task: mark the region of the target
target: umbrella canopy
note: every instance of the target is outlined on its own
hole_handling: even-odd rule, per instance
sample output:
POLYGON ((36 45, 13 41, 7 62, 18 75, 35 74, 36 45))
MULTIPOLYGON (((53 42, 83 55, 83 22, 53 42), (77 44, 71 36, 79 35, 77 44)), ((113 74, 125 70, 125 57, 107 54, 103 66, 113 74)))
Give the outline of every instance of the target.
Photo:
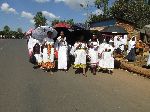
POLYGON ((54 28, 59 28, 57 27, 62 28, 67 28, 67 29, 71 28, 71 25, 63 22, 61 22, 59 23, 55 25, 54 24, 54 28))
POLYGON ((28 30, 25 35, 27 36, 31 34, 33 33, 31 32, 35 29, 32 29, 32 28, 28 30))
POLYGON ((106 27, 102 30, 99 32, 104 33, 118 34, 127 34, 128 33, 125 29, 120 26, 109 26, 107 27, 106 27))
POLYGON ((57 35, 57 31, 53 28, 49 26, 41 26, 39 27, 34 30, 33 29, 32 36, 32 37, 38 40, 42 40, 47 37, 47 32, 50 31, 52 32, 52 37, 50 38, 55 38, 57 35))

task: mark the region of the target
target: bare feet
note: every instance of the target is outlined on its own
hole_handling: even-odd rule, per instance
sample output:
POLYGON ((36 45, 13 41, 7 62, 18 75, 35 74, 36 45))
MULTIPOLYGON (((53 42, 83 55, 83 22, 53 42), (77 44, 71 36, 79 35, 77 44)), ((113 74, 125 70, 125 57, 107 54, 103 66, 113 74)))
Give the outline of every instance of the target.
POLYGON ((86 74, 82 74, 86 77, 88 76, 86 74))

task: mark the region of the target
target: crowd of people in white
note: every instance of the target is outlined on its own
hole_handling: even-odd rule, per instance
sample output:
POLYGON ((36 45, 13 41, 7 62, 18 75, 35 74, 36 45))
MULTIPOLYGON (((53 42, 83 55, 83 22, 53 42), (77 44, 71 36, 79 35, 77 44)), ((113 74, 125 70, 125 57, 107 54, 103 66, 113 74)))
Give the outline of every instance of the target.
MULTIPOLYGON (((28 44, 29 55, 32 62, 34 58, 36 62, 36 67, 40 68, 46 71, 50 71, 52 75, 54 69, 63 70, 67 72, 68 70, 68 64, 72 62, 72 58, 68 58, 71 56, 74 57, 73 63, 73 67, 77 69, 78 70, 82 70, 83 75, 86 76, 86 68, 90 68, 92 73, 96 76, 97 71, 100 70, 104 70, 109 71, 107 72, 111 74, 113 73, 114 65, 114 51, 118 54, 123 54, 127 53, 125 58, 129 61, 134 61, 135 59, 135 51, 136 39, 134 36, 128 41, 127 35, 120 36, 116 36, 108 41, 106 42, 105 38, 102 43, 100 43, 96 35, 94 33, 91 39, 87 42, 84 41, 84 37, 81 37, 80 40, 76 41, 74 45, 72 46, 68 45, 66 38, 63 31, 60 32, 60 36, 57 38, 55 42, 54 43, 54 39, 51 38, 52 32, 48 31, 50 32, 47 32, 47 37, 40 41, 36 39, 32 38, 32 33, 29 37, 28 44), (128 45, 127 51, 125 48, 128 45)), ((147 63, 149 66, 150 62, 150 55, 147 63)))

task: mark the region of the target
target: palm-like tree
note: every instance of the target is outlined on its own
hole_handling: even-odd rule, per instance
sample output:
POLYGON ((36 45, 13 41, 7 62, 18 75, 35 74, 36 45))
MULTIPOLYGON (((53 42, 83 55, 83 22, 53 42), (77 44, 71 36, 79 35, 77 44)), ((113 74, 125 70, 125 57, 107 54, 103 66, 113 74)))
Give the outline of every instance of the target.
POLYGON ((47 18, 46 20, 45 16, 43 16, 42 12, 37 12, 36 16, 33 18, 35 23, 35 26, 36 28, 40 26, 45 26, 46 24, 47 18))

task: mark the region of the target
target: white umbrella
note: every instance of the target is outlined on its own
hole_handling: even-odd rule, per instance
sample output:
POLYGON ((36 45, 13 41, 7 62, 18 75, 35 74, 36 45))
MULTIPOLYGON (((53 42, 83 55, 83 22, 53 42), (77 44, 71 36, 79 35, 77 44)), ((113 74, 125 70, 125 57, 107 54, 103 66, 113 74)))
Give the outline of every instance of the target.
POLYGON ((55 38, 57 35, 58 34, 56 30, 53 28, 49 26, 41 26, 37 28, 32 32, 32 37, 38 40, 42 40, 47 37, 47 32, 50 31, 52 32, 52 34, 51 38, 55 38))

